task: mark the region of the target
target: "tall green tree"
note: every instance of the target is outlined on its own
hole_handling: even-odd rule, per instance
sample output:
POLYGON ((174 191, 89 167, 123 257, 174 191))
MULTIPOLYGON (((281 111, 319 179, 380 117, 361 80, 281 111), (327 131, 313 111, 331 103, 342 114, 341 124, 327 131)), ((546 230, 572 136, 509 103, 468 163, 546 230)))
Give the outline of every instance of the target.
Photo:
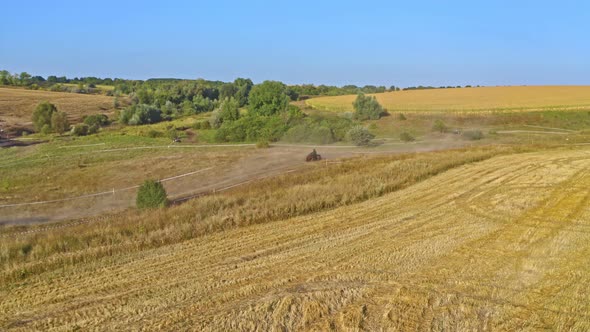
POLYGON ((289 102, 289 98, 286 93, 286 87, 283 83, 275 81, 266 81, 261 84, 254 86, 250 92, 249 97, 249 105, 248 109, 250 114, 254 114, 268 116, 287 110, 289 102))
POLYGON ((237 120, 239 117, 239 106, 237 100, 232 97, 233 98, 228 98, 223 101, 221 105, 221 109, 219 115, 222 124, 223 123, 237 120))
POLYGON ((51 119, 54 112, 58 112, 56 106, 46 101, 39 103, 33 112, 32 120, 35 131, 40 132, 42 128, 46 125, 51 126, 51 119))
POLYGON ((242 107, 248 104, 248 100, 250 92, 254 84, 253 83, 250 79, 238 78, 236 79, 235 79, 233 84, 237 89, 237 90, 234 95, 234 98, 238 101, 239 107, 242 107))

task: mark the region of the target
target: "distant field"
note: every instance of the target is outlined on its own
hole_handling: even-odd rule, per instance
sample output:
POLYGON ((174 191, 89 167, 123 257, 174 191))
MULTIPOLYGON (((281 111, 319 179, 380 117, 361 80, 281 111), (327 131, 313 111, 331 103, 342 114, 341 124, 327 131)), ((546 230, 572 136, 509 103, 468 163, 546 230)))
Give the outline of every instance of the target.
MULTIPOLYGON (((99 90, 107 91, 114 90, 115 87, 111 85, 102 85, 98 84, 100 85, 96 85, 96 89, 101 89, 99 90)), ((79 84, 71 83, 62 83, 63 86, 73 87, 77 87, 78 85, 79 84)))
POLYGON ((91 95, 34 90, 30 90, 10 88, 0 88, 0 119, 10 125, 25 125, 31 123, 31 115, 36 105, 43 101, 48 101, 56 105, 58 110, 66 112, 71 120, 78 120, 85 115, 101 113, 108 113, 113 111, 113 97, 98 95, 91 95))
MULTIPOLYGON (((392 92, 375 94, 379 102, 389 111, 404 111, 408 112, 423 111, 439 112, 448 111, 464 112, 537 110, 560 109, 571 109, 590 108, 590 86, 516 86, 514 87, 491 87, 448 89, 418 90, 392 92)), ((312 98, 306 101, 307 105, 317 109, 339 112, 353 112, 352 104, 356 96, 352 95, 341 96, 312 98)))
MULTIPOLYGON (((396 178, 393 174, 431 175, 423 181, 379 197, 317 213, 212 233, 190 239, 198 229, 214 229, 217 222, 236 223, 258 213, 266 221, 263 211, 235 197, 199 199, 190 204, 210 204, 210 211, 181 206, 171 211, 159 211, 125 224, 107 219, 94 225, 72 226, 75 232, 57 229, 43 233, 6 237, 0 243, 3 262, 0 287, 0 326, 16 330, 162 330, 239 331, 264 330, 418 331, 443 330, 518 331, 549 330, 582 331, 590 329, 588 293, 590 282, 590 211, 588 187, 590 183, 590 160, 587 147, 500 156, 454 168, 435 176, 429 168, 439 163, 427 155, 421 162, 403 159, 378 164, 371 177, 353 173, 347 176, 372 188, 396 178), (161 230, 153 230, 155 222, 159 217, 161 230), (207 219, 210 212, 220 217, 207 219)), ((292 210, 306 206, 296 198, 305 190, 316 191, 322 177, 315 184, 290 187, 287 179, 268 188, 280 194, 285 187, 292 191, 292 210)), ((269 204, 266 208, 289 212, 288 206, 269 204)), ((344 179, 353 168, 341 169, 344 179)), ((330 194, 314 195, 312 201, 330 194)))

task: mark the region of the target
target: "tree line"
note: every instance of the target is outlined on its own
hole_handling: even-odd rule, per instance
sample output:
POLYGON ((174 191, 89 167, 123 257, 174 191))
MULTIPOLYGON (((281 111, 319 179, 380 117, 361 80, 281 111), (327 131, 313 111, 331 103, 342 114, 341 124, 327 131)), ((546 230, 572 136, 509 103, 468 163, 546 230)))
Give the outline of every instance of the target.
MULTIPOLYGON (((134 93, 145 95, 146 91, 162 90, 171 92, 178 99, 173 102, 179 103, 183 101, 179 91, 195 90, 195 86, 202 90, 201 95, 205 98, 223 100, 223 98, 234 94, 236 89, 242 88, 248 84, 252 85, 252 80, 245 78, 239 78, 232 82, 211 81, 202 79, 175 79, 169 78, 141 80, 134 80, 115 78, 81 77, 69 78, 65 76, 59 76, 51 75, 46 78, 39 76, 34 76, 26 72, 12 74, 5 70, 0 70, 0 85, 19 86, 35 89, 81 93, 103 93, 109 95, 117 95, 134 93), (99 86, 112 87, 105 90, 96 88, 99 86)), ((286 95, 292 100, 304 99, 310 96, 331 96, 364 93, 368 94, 402 90, 394 85, 389 87, 370 85, 361 86, 351 85, 337 86, 327 85, 301 84, 299 85, 287 85, 286 95)), ((243 96, 239 104, 244 105, 243 96)), ((246 92, 242 90, 242 96, 246 92)), ((184 95, 191 95, 189 92, 184 95)))

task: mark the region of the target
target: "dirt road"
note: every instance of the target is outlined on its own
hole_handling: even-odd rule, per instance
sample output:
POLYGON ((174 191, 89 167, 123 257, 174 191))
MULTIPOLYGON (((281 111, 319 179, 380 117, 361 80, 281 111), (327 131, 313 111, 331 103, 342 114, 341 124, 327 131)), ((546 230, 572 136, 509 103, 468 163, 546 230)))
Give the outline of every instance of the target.
MULTIPOLYGON (((163 183, 170 199, 177 201, 224 189, 262 178, 276 175, 306 167, 305 157, 314 146, 308 145, 277 144, 268 149, 255 149, 250 146, 244 146, 247 152, 240 150, 242 157, 234 161, 208 165, 189 170, 195 175, 184 176, 163 183), (196 172, 211 167, 203 172, 196 172)), ((114 187, 111 194, 110 189, 97 192, 90 192, 83 195, 60 197, 47 201, 25 200, 3 204, 0 201, 0 225, 37 223, 91 217, 110 212, 115 212, 134 206, 138 184, 114 187), (6 207, 1 205, 17 205, 6 207)), ((362 148, 351 146, 317 146, 317 150, 325 160, 372 155, 439 150, 464 146, 469 143, 462 140, 452 140, 444 141, 438 140, 404 144, 385 144, 372 148, 362 148)), ((127 149, 108 150, 99 149, 90 153, 126 153, 127 149)), ((192 147, 189 145, 175 147, 184 153, 192 147)), ((174 177, 185 174, 171 173, 162 178, 174 177)), ((201 151, 193 148, 196 155, 201 151)), ((117 177, 124 176, 124 172, 117 177)))

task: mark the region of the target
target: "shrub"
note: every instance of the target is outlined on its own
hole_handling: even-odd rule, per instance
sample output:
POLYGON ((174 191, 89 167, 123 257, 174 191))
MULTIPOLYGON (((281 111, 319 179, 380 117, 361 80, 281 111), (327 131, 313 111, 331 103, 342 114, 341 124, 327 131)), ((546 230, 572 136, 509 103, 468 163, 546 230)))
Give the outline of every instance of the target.
POLYGON ((90 134, 95 134, 99 131, 100 127, 96 124, 95 124, 88 126, 88 130, 87 134, 92 135, 90 134))
POLYGON ((215 132, 215 140, 219 142, 241 142, 248 141, 253 142, 261 140, 271 141, 275 141, 282 137, 286 131, 288 126, 282 116, 266 116, 248 115, 242 117, 235 121, 223 123, 219 129, 215 132))
POLYGON ((239 117, 239 105, 238 101, 233 98, 228 98, 221 104, 221 108, 219 114, 219 115, 221 122, 228 122, 237 120, 239 117))
POLYGON ((319 144, 329 144, 335 142, 334 137, 330 128, 318 124, 310 123, 304 123, 293 127, 288 130, 283 137, 283 140, 293 143, 298 143, 305 142, 319 144))
POLYGON ((109 124, 109 121, 107 116, 103 114, 94 114, 96 115, 91 115, 83 117, 83 123, 88 124, 86 125, 91 126, 95 125, 101 127, 105 126, 109 124))
POLYGON ((348 140, 354 143, 355 145, 360 146, 366 146, 370 144, 370 142, 374 137, 374 135, 370 133, 367 129, 359 125, 357 125, 349 130, 347 134, 348 140))
POLYGON ((120 112, 119 119, 121 123, 132 125, 138 125, 156 123, 162 121, 161 112, 158 108, 151 105, 143 104, 137 104, 139 105, 134 105, 120 112))
POLYGON ((259 148, 270 148, 270 145, 268 141, 259 141, 256 143, 256 147, 259 148))
POLYGON ((174 128, 169 128, 167 132, 167 137, 172 140, 179 138, 179 132, 174 128))
POLYGON ((162 132, 158 131, 151 129, 153 130, 148 131, 147 136, 147 137, 154 138, 162 137, 165 135, 162 132))
POLYGON ((483 138, 484 137, 483 133, 479 130, 473 130, 469 131, 464 131, 462 134, 463 137, 469 140, 479 140, 483 138))
POLYGON ((168 202, 167 195, 165 189, 161 183, 157 181, 151 180, 146 180, 140 187, 137 194, 136 203, 137 208, 142 209, 149 209, 162 208, 168 206, 168 202))
POLYGON ((48 102, 43 102, 38 104, 34 111, 33 110, 32 120, 35 131, 39 132, 46 125, 51 126, 51 118, 53 113, 58 111, 57 110, 56 106, 48 102))
POLYGON ((61 135, 62 134, 68 130, 70 126, 67 118, 67 114, 63 112, 54 112, 51 117, 51 128, 57 133, 61 135))
POLYGON ((71 130, 71 134, 75 136, 84 136, 88 135, 89 127, 88 125, 84 124, 76 124, 78 125, 74 125, 71 130))
POLYGON ((403 113, 399 113, 398 116, 398 120, 403 121, 407 119, 405 115, 403 113))
POLYGON ((354 118, 360 120, 375 120, 379 119, 384 111, 382 107, 378 102, 374 96, 366 96, 363 94, 359 94, 356 99, 353 103, 354 111, 354 118))
POLYGON ((211 129, 211 125, 209 121, 207 120, 203 121, 199 121, 195 122, 192 126, 193 129, 200 130, 198 129, 206 130, 211 129))
POLYGON ((51 126, 47 124, 45 124, 41 129, 41 131, 40 129, 41 134, 46 135, 51 133, 51 126))
POLYGON ((402 132, 400 135, 400 140, 406 142, 410 142, 415 140, 415 138, 410 134, 406 132, 402 132))
POLYGON ((448 131, 448 127, 446 125, 442 120, 438 119, 434 122, 433 127, 433 131, 437 131, 441 133, 444 133, 448 131))

